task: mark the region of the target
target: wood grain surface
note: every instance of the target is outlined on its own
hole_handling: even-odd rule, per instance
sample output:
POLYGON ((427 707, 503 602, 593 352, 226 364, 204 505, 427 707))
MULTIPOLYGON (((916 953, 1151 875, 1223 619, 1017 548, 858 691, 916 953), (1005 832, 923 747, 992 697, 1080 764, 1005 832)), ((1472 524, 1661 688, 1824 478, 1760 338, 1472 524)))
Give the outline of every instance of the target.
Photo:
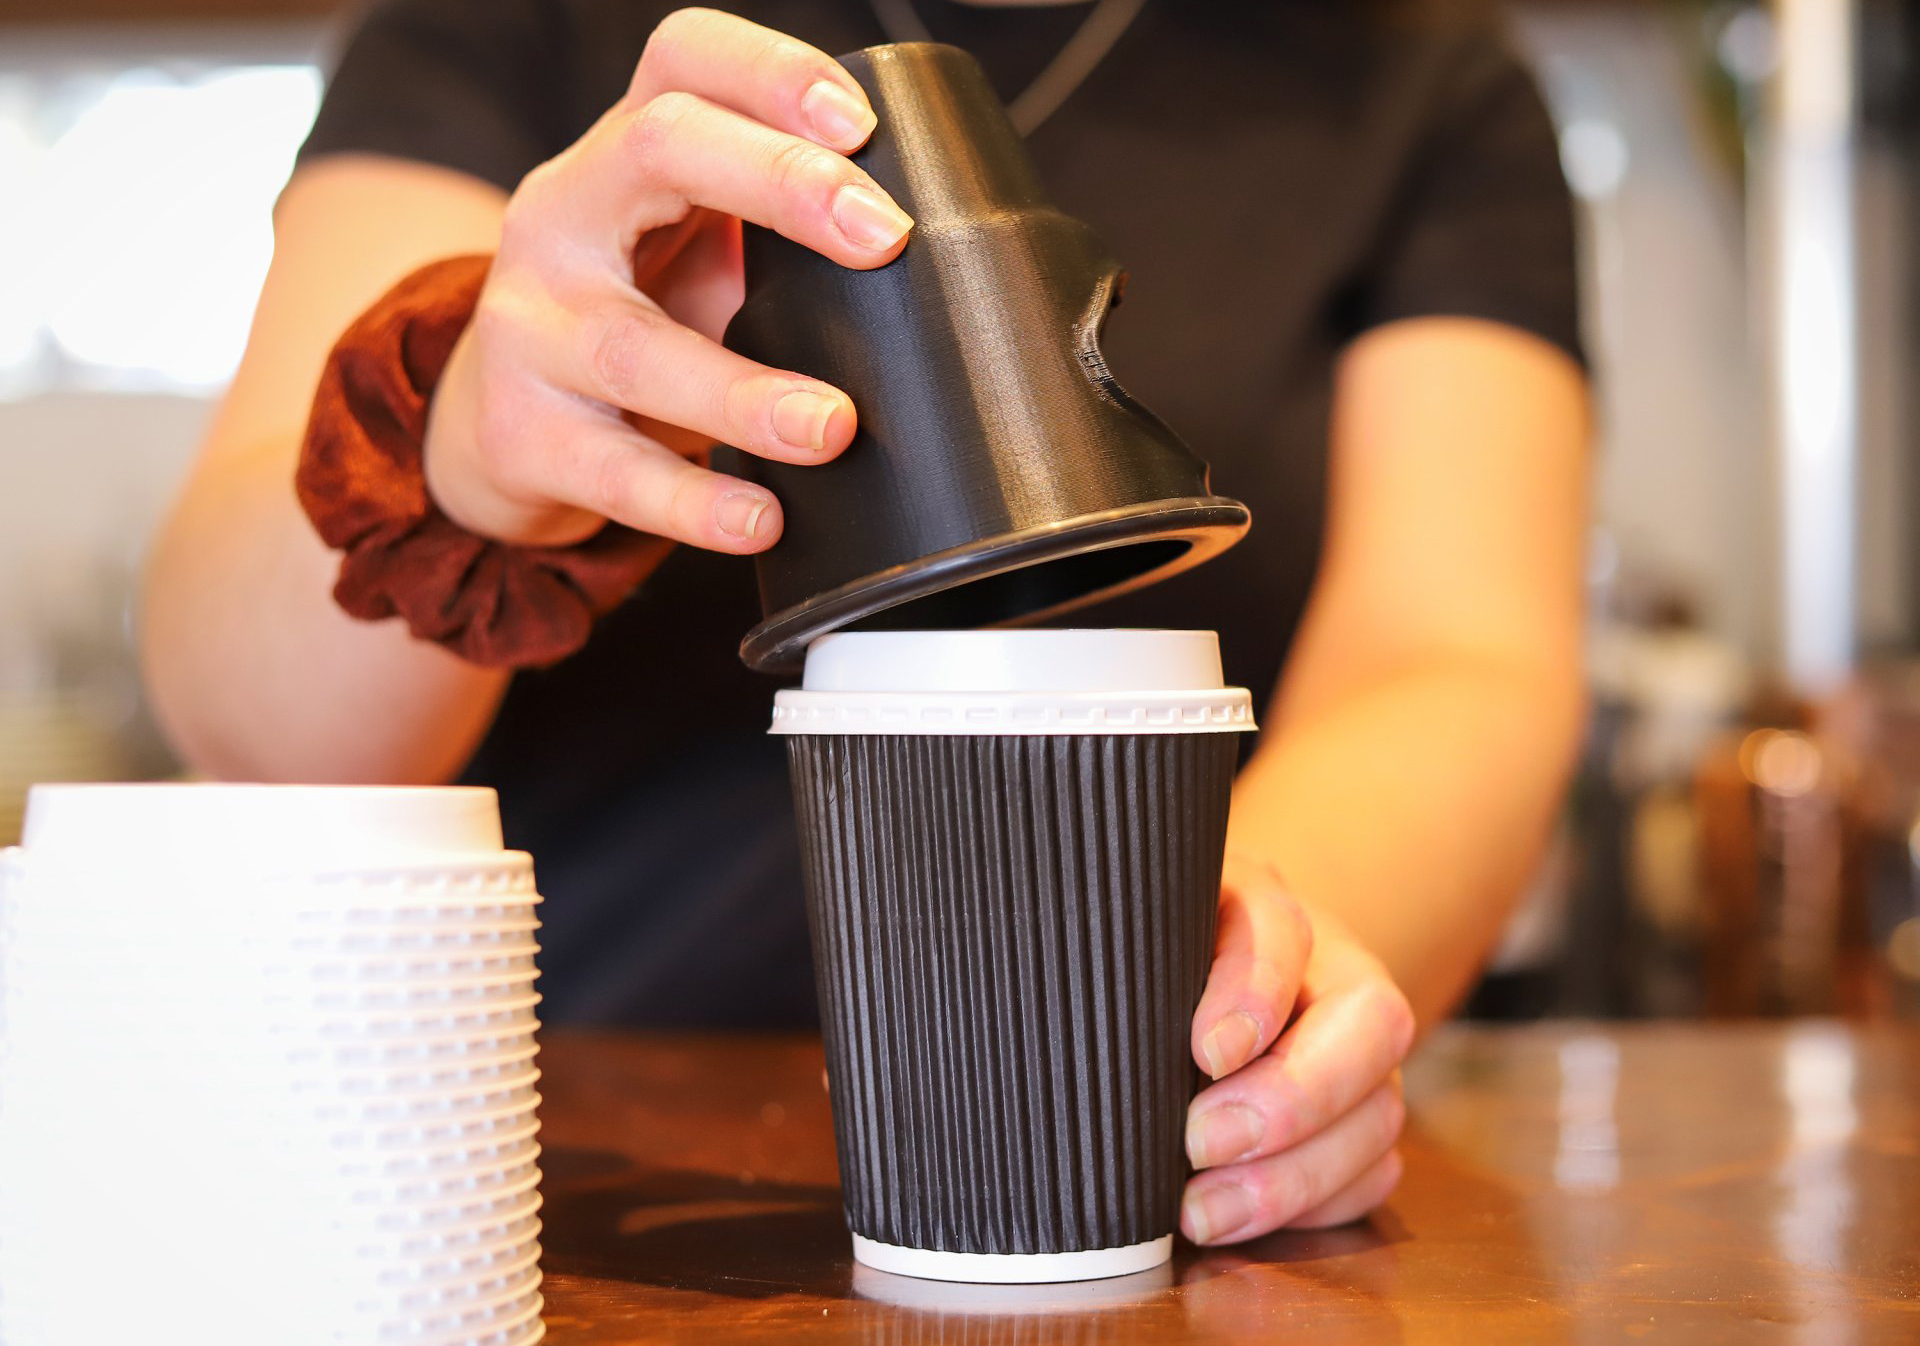
POLYGON ((543 1051, 549 1340, 559 1346, 654 1342, 1065 1343, 1253 1342, 1346 1343, 1614 1342, 1871 1344, 1920 1342, 1920 1031, 1812 1024, 1445 1030, 1426 1046, 1407 1072, 1412 1105, 1403 1188, 1370 1223, 1332 1232, 1276 1235, 1227 1251, 1181 1249, 1170 1269, 1127 1280, 1061 1287, 959 1288, 856 1269, 840 1214, 819 1044, 803 1039, 552 1035, 543 1051))

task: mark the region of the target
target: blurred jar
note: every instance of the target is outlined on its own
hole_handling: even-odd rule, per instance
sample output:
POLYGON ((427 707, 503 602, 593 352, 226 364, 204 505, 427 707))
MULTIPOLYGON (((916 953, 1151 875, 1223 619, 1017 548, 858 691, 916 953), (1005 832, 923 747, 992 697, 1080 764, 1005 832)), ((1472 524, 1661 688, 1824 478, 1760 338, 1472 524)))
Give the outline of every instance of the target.
POLYGON ((1854 830, 1849 805, 1857 774, 1842 743, 1793 725, 1805 717, 1784 710, 1773 717, 1775 724, 1725 738, 1702 762, 1696 778, 1704 913, 1703 969, 1707 1012, 1719 1015, 1792 1015, 1858 1010, 1856 990, 1842 972, 1849 913, 1857 910, 1849 843, 1854 830))
POLYGON ((1699 629, 1687 605, 1670 596, 1633 620, 1597 624, 1590 653, 1596 724, 1580 791, 1585 883, 1575 911, 1566 969, 1565 1009, 1575 1013, 1662 1017, 1698 1013, 1702 1004, 1701 967, 1705 920, 1693 778, 1699 762, 1741 717, 1751 683, 1747 666, 1735 647, 1699 629))
POLYGON ((1858 915, 1842 932, 1858 951, 1860 1010, 1920 1019, 1920 661, 1885 661, 1868 665, 1824 715, 1827 736, 1842 744, 1858 764, 1852 800, 1861 891, 1858 915))

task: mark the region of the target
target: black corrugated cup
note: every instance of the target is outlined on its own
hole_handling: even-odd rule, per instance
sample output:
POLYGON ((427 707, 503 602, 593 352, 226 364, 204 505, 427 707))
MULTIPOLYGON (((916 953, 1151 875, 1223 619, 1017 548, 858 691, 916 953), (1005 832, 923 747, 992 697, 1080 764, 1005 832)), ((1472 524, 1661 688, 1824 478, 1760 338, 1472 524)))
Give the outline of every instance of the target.
POLYGON ((1213 632, 1088 630, 854 633, 822 637, 809 651, 803 688, 778 694, 773 732, 788 736, 847 1216, 858 1260, 880 1270, 937 1279, 1003 1282, 1078 1281, 1139 1272, 1169 1258, 1185 1176, 1184 1117, 1195 1083, 1188 1028, 1210 963, 1237 734, 1254 729, 1248 692, 1224 687, 1213 632))

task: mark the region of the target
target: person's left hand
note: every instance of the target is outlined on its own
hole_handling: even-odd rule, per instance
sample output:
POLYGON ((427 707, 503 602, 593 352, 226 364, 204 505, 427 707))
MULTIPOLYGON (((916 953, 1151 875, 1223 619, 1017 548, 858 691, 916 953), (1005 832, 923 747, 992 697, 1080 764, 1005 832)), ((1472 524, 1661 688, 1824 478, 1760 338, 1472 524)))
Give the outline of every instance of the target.
POLYGON ((1395 1147, 1405 1116, 1398 1068, 1416 1036, 1413 1010, 1384 967, 1330 916, 1309 910, 1291 896, 1271 866, 1229 855, 1223 885, 1215 961, 1193 1024, 1194 1057, 1213 1081, 1190 1106, 1186 1145, 1198 1174, 1187 1184, 1181 1228, 1197 1245, 1237 1242, 1283 1227, 1316 1228, 1356 1221, 1384 1201, 1401 1177, 1401 1160, 1395 1147))

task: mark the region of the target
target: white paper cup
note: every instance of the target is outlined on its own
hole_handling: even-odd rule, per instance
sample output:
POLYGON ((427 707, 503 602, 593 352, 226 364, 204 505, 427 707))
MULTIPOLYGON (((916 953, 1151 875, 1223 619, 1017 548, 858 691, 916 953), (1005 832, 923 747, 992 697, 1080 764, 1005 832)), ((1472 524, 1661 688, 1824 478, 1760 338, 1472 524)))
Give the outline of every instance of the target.
POLYGON ((505 1104, 491 1111, 475 1111, 458 1117, 400 1121, 356 1129, 355 1134, 368 1138, 368 1143, 394 1149, 421 1148, 470 1143, 476 1138, 494 1135, 505 1129, 517 1128, 536 1115, 542 1097, 536 1092, 526 1098, 505 1104))
POLYGON ((353 1231, 357 1248, 419 1260, 424 1265, 458 1252, 489 1245, 498 1238, 509 1237, 522 1228, 538 1228, 538 1214, 544 1202, 537 1188, 497 1199, 459 1220, 441 1220, 425 1223, 416 1219, 387 1221, 353 1231))
POLYGON ((392 1267, 382 1272, 383 1282, 399 1286, 465 1277, 477 1273, 494 1273, 521 1265, 522 1259, 531 1255, 537 1259, 541 1226, 537 1216, 502 1227, 502 1231, 467 1246, 425 1255, 418 1249, 396 1256, 378 1245, 363 1245, 360 1252, 371 1258, 393 1257, 392 1267))
POLYGON ((402 1338, 410 1346, 495 1346, 496 1340, 505 1341, 537 1340, 541 1337, 528 1326, 536 1322, 544 1305, 543 1297, 536 1290, 519 1296, 501 1305, 437 1320, 418 1338, 402 1338))
POLYGON ((464 857, 494 859, 504 854, 496 795, 486 788, 338 787, 319 786, 84 784, 34 786, 30 793, 21 846, 29 854, 79 862, 93 868, 146 870, 171 862, 185 869, 202 869, 212 860, 228 871, 333 873, 377 871, 382 866, 450 867, 464 857))
POLYGON ((537 1162, 540 1148, 531 1130, 510 1140, 452 1147, 425 1153, 395 1154, 372 1150, 348 1151, 339 1154, 338 1172, 370 1183, 391 1185, 397 1190, 405 1190, 408 1185, 424 1181, 451 1182, 498 1174, 519 1165, 537 1162))

